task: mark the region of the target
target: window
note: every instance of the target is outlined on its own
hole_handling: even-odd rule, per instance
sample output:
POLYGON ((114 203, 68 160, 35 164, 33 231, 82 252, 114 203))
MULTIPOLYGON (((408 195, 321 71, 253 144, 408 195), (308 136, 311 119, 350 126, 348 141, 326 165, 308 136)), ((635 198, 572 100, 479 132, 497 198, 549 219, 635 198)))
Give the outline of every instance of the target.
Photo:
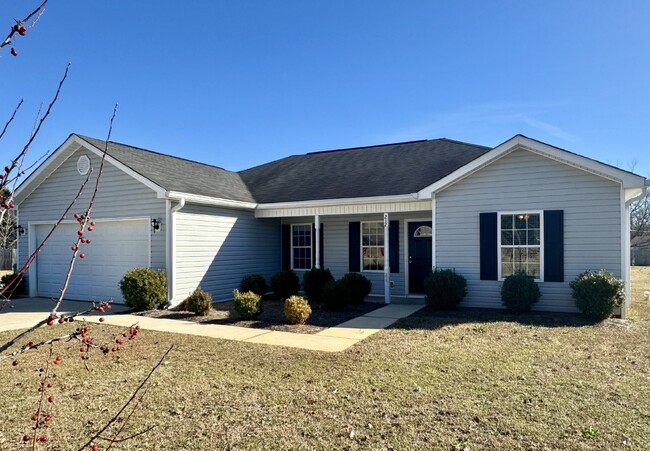
POLYGON ((384 271, 384 227, 383 222, 363 222, 361 229, 361 237, 362 267, 363 271, 384 271))
POLYGON ((308 270, 312 268, 312 224, 294 224, 292 227, 292 269, 301 270, 308 270))
POLYGON ((541 279, 542 255, 542 230, 541 213, 499 213, 499 278, 501 279, 516 273, 523 272, 539 280, 541 279))

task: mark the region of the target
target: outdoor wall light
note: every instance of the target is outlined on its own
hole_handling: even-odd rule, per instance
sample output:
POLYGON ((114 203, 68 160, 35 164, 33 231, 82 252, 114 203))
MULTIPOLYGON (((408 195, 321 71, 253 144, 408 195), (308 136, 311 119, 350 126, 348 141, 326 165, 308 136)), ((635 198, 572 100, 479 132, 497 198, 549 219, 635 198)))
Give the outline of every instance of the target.
POLYGON ((21 236, 25 235, 26 231, 22 225, 18 225, 17 228, 17 232, 19 236, 21 236))
POLYGON ((159 230, 160 230, 161 226, 161 222, 157 219, 153 218, 151 221, 151 225, 154 233, 159 230))

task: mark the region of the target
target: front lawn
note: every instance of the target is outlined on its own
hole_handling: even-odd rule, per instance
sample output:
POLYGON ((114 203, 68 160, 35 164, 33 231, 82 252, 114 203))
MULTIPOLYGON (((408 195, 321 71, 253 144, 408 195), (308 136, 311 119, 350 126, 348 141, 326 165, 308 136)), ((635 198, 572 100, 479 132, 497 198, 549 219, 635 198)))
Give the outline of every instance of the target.
MULTIPOLYGON (((149 393, 127 430, 134 433, 156 423, 154 431, 112 448, 125 450, 196 449, 572 449, 650 449, 650 309, 642 291, 649 288, 650 268, 633 268, 634 309, 631 321, 611 320, 595 325, 564 315, 523 316, 516 319, 510 315, 477 313, 414 315, 340 353, 323 353, 221 340, 144 331, 121 352, 91 359, 91 372, 87 372, 80 361, 78 344, 57 347, 64 360, 55 370, 54 421, 49 432, 52 449, 76 449, 88 431, 94 430, 110 418, 171 343, 177 344, 166 362, 153 377, 149 393)), ((17 367, 2 362, 3 383, 0 388, 0 449, 16 449, 23 434, 27 432, 37 397, 38 373, 44 352, 24 356, 17 367)))

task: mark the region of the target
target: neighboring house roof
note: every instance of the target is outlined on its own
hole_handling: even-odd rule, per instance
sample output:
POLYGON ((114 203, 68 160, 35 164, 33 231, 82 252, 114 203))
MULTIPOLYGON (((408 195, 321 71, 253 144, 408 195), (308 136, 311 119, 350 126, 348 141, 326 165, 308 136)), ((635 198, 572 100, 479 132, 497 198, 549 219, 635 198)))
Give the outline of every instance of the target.
MULTIPOLYGON (((221 168, 152 151, 114 142, 109 142, 108 155, 166 190, 245 202, 256 202, 241 178, 238 173, 221 168)), ((105 147, 105 141, 77 134, 77 136, 103 151, 105 147)))
POLYGON ((492 148, 445 139, 436 139, 318 152, 292 156, 246 170, 239 173, 257 201, 263 203, 400 195, 414 193, 488 152, 492 148))

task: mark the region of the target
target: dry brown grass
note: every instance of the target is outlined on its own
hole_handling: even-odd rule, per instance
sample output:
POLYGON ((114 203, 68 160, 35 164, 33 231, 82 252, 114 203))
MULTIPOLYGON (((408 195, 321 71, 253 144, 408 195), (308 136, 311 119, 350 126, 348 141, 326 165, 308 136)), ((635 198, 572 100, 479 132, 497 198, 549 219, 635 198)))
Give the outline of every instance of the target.
MULTIPOLYGON (((151 390, 130 431, 154 424, 160 425, 149 434, 114 448, 131 450, 264 449, 487 449, 650 449, 650 326, 647 302, 638 297, 650 279, 650 268, 634 268, 634 321, 613 320, 594 325, 568 315, 535 315, 515 317, 497 312, 424 313, 408 318, 341 353, 331 354, 144 331, 134 344, 120 354, 94 358, 91 373, 86 372, 78 359, 78 345, 62 351, 65 363, 56 369, 56 418, 49 434, 57 445, 48 449, 73 449, 83 437, 107 420, 171 343, 177 343, 167 362, 154 377, 151 390)), ((15 449, 28 426, 36 397, 37 373, 43 353, 35 353, 24 358, 19 366, 2 365, 3 383, 0 388, 0 449, 15 449)))

